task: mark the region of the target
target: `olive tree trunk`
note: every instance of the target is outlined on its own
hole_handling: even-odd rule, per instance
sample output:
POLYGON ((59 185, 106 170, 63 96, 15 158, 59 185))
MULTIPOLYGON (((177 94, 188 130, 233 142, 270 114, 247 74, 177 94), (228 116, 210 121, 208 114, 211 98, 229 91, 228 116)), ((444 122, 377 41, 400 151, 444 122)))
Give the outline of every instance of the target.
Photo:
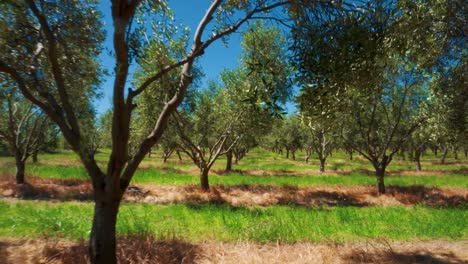
POLYGON ((117 263, 116 256, 116 225, 119 206, 120 202, 120 198, 116 197, 112 198, 112 196, 107 194, 95 194, 95 200, 94 214, 90 238, 89 251, 91 263, 117 263))
POLYGON ((209 192, 210 189, 209 182, 208 178, 209 168, 203 167, 201 168, 200 169, 200 184, 202 191, 207 192, 209 192))
POLYGON ((232 169, 232 165, 233 155, 232 150, 228 150, 226 153, 226 168, 225 170, 226 172, 230 172, 232 169))
POLYGON ((386 193, 384 179, 386 166, 382 164, 379 164, 379 165, 375 167, 375 174, 377 178, 377 185, 378 193, 380 194, 384 194, 386 193))
POLYGON ((37 163, 38 161, 38 150, 34 150, 32 154, 32 159, 33 163, 37 163))
POLYGON ((417 151, 415 151, 414 156, 414 161, 416 165, 416 171, 418 171, 418 172, 422 170, 421 161, 420 163, 421 152, 417 151))
POLYGON ((445 164, 446 157, 448 153, 448 148, 445 148, 443 152, 440 160, 441 164, 445 164))
POLYGON ((319 170, 320 172, 324 172, 325 171, 325 167, 326 159, 322 158, 318 160, 320 160, 320 166, 319 170))
POLYGON ((16 184, 23 184, 25 181, 25 162, 21 154, 20 153, 16 153, 15 156, 16 174, 16 184))

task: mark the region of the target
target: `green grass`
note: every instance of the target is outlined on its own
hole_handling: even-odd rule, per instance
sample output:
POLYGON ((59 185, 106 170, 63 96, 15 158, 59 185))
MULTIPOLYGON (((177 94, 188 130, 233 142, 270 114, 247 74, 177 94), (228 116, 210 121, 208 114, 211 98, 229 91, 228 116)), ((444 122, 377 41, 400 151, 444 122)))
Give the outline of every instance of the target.
MULTIPOLYGON (((326 184, 331 185, 373 185, 376 181, 374 176, 356 172, 347 175, 337 176, 326 175, 304 176, 259 176, 245 175, 234 173, 221 176, 210 174, 210 182, 214 184, 236 185, 243 184, 278 185, 290 185, 297 186, 326 184)), ((386 176, 386 184, 391 185, 407 186, 412 185, 421 185, 431 187, 442 187, 447 186, 468 188, 468 176, 452 171, 448 171, 441 176, 431 176, 430 174, 422 176, 400 176, 398 175, 386 176)), ((138 169, 133 179, 133 183, 151 183, 167 185, 174 185, 197 184, 199 181, 197 176, 180 173, 171 168, 167 168, 163 171, 159 169, 152 168, 148 169, 138 169)), ((31 175, 44 178, 67 179, 89 179, 85 170, 82 166, 49 165, 44 164, 27 164, 26 171, 27 176, 31 175)), ((4 163, 4 166, 0 166, 0 174, 13 174, 16 168, 10 163, 4 163)))
MULTIPOLYGON (((361 173, 352 173, 348 175, 332 176, 328 174, 311 176, 261 176, 243 175, 235 173, 224 175, 210 175, 210 183, 215 184, 233 185, 246 184, 273 185, 289 185, 294 186, 317 185, 325 184, 330 185, 371 185, 375 184, 376 180, 374 176, 361 173)), ((431 187, 461 187, 468 188, 468 176, 447 171, 443 176, 411 176, 387 175, 385 180, 387 185, 397 185, 401 186, 420 185, 431 187)), ((179 173, 171 169, 163 171, 156 169, 138 169, 132 181, 134 183, 152 183, 166 185, 175 185, 198 184, 199 180, 198 176, 179 173)), ((44 178, 65 179, 89 179, 84 168, 80 166, 57 166, 41 164, 29 164, 26 168, 26 176, 31 175, 44 178)), ((13 174, 15 169, 14 166, 4 166, 0 168, 0 173, 6 173, 13 174)))
MULTIPOLYGON (((160 238, 176 237, 195 242, 210 239, 225 241, 245 240, 262 242, 275 241, 291 242, 300 241, 332 241, 341 242, 377 238, 396 239, 394 240, 435 239, 461 240, 468 239, 467 210, 459 208, 429 208, 417 206, 411 208, 401 207, 389 207, 385 208, 373 207, 347 207, 313 208, 282 206, 274 206, 266 208, 235 208, 224 205, 204 205, 200 206, 178 205, 167 206, 143 204, 126 204, 121 207, 117 228, 119 234, 151 233, 160 238)), ((13 204, 0 202, 0 236, 33 238, 42 236, 55 237, 65 237, 71 239, 88 238, 91 220, 92 204, 72 202, 55 203, 24 201, 13 204)))
MULTIPOLYGON (((262 149, 258 148, 249 152, 247 156, 236 165, 234 165, 234 169, 246 171, 249 170, 264 170, 275 171, 279 173, 286 171, 294 171, 317 170, 319 165, 316 157, 312 156, 308 165, 302 160, 304 155, 302 152, 298 152, 296 162, 281 155, 262 149)), ((422 158, 422 163, 423 169, 427 175, 431 175, 432 171, 447 171, 447 173, 462 174, 461 170, 468 170, 468 158, 461 155, 457 161, 449 155, 447 159, 447 165, 440 164, 439 158, 429 153, 422 158)), ((350 171, 358 173, 363 170, 368 170, 373 171, 371 164, 366 160, 358 155, 354 155, 354 159, 350 162, 346 153, 339 151, 332 156, 328 158, 326 170, 334 172, 335 170, 350 171)), ((143 167, 170 170, 186 170, 196 168, 189 158, 185 157, 183 161, 178 161, 177 156, 174 154, 167 163, 162 163, 161 153, 157 152, 150 158, 146 157, 142 164, 143 167)), ((63 152, 52 154, 41 154, 39 157, 40 163, 44 164, 61 165, 68 167, 79 167, 80 162, 76 154, 70 151, 61 151, 63 152)), ((411 171, 415 169, 414 163, 407 159, 403 160, 396 157, 386 170, 395 172, 402 171, 411 171)), ((12 158, 2 157, 0 160, 0 173, 6 170, 14 171, 14 163, 12 158)), ((96 156, 99 165, 104 168, 109 154, 109 150, 101 150, 96 156)), ((221 156, 212 168, 217 169, 223 169, 225 165, 225 157, 221 156)))

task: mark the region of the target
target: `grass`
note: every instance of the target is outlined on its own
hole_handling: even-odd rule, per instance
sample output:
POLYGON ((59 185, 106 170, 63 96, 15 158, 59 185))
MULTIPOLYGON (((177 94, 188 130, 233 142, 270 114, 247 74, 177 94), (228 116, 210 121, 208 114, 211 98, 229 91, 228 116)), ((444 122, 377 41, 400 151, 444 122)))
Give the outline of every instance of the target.
MULTIPOLYGON (((257 148, 248 153, 248 155, 236 165, 234 165, 234 169, 245 171, 252 170, 264 170, 275 171, 279 173, 287 171, 302 171, 311 170, 318 171, 318 162, 317 157, 312 156, 308 165, 302 159, 304 155, 302 152, 298 152, 296 161, 285 158, 285 155, 280 155, 263 149, 257 148)), ((460 174, 459 170, 468 170, 468 158, 461 155, 457 161, 452 156, 448 156, 446 160, 447 164, 440 164, 439 158, 428 152, 421 160, 423 169, 427 175, 431 175, 432 172, 445 171, 449 173, 460 174)), ((364 170, 374 171, 369 161, 358 155, 354 155, 354 159, 350 161, 346 153, 339 151, 332 156, 328 158, 326 170, 331 171, 349 171, 358 172, 364 170)), ((175 170, 187 170, 194 169, 195 166, 188 157, 184 157, 183 161, 178 161, 177 156, 174 154, 167 163, 163 163, 159 152, 155 152, 151 158, 146 157, 142 162, 141 167, 154 169, 175 170)), ((81 164, 76 154, 70 151, 63 151, 59 153, 49 154, 42 154, 39 156, 40 164, 55 166, 61 165, 67 167, 80 167, 81 164)), ((415 170, 415 164, 407 158, 406 160, 396 157, 389 166, 387 171, 411 171, 415 170)), ((96 159, 101 167, 105 167, 109 154, 109 150, 102 150, 96 155, 96 159)), ((14 170, 14 163, 12 158, 6 157, 0 157, 0 165, 5 165, 1 167, 9 167, 10 171, 14 170)), ((217 169, 223 169, 225 165, 225 157, 221 156, 212 168, 217 169)), ((3 172, 6 168, 0 168, 3 172)))
MULTIPOLYGON (((356 172, 348 175, 331 176, 324 172, 324 175, 306 176, 261 176, 245 175, 237 173, 232 173, 224 175, 210 175, 210 183, 215 184, 233 185, 246 184, 273 185, 289 185, 294 186, 317 185, 325 184, 330 185, 371 185, 375 184, 376 180, 374 176, 356 172)), ((408 186, 413 185, 421 185, 429 187, 461 187, 468 188, 468 183, 467 176, 462 174, 450 172, 446 172, 443 176, 433 176, 429 175, 421 176, 413 176, 387 175, 385 180, 388 185, 408 186)), ((175 185, 198 184, 199 180, 197 176, 176 172, 172 169, 162 170, 152 168, 150 169, 138 169, 132 181, 133 183, 150 183, 166 185, 175 185)), ((44 178, 65 179, 89 179, 84 168, 80 166, 71 166, 38 164, 29 164, 26 167, 26 176, 31 175, 44 178)), ((0 174, 14 174, 15 166, 2 166, 0 169, 0 174)))
MULTIPOLYGON (((403 240, 422 240, 435 239, 462 240, 468 238, 467 213, 466 208, 429 208, 418 206, 412 208, 400 207, 336 207, 310 208, 287 206, 273 206, 266 208, 236 208, 224 205, 203 205, 199 206, 181 205, 164 206, 144 204, 126 204, 121 207, 117 228, 119 234, 127 235, 134 234, 152 234, 160 238, 181 238, 188 241, 197 242, 209 239, 228 241, 244 240, 260 242, 277 241, 287 242, 306 241, 328 241, 341 242, 375 238, 381 238, 403 240)), ((42 236, 75 239, 88 238, 92 216, 92 204, 72 202, 52 203, 33 201, 22 201, 12 204, 0 201, 0 236, 33 238, 42 236)))
MULTIPOLYGON (((209 240, 230 241, 243 240, 257 242, 279 241, 286 242, 306 241, 319 242, 327 241, 340 242, 379 238, 398 240, 429 240, 433 239, 468 240, 468 211, 466 206, 435 208, 418 205, 411 207, 365 207, 341 206, 325 207, 271 206, 263 208, 232 207, 228 205, 205 204, 196 206, 187 204, 165 205, 143 204, 125 204, 121 206, 117 228, 118 233, 123 235, 140 234, 146 235, 151 234, 161 239, 176 238, 194 242, 209 240)), ((239 185, 281 185, 298 186, 324 185, 375 185, 376 178, 366 172, 373 170, 368 161, 356 155, 353 161, 348 161, 346 153, 336 152, 328 161, 327 172, 319 174, 309 172, 318 169, 317 160, 307 164, 300 160, 293 161, 277 154, 256 148, 234 167, 236 172, 223 175, 210 175, 210 184, 239 185), (256 176, 251 174, 260 171, 274 172, 275 176, 256 176), (284 175, 298 170, 303 176, 284 175)), ((93 203, 30 201, 17 200, 13 203, 0 200, 0 237, 22 237, 26 238, 51 237, 64 237, 70 239, 88 239, 92 218, 93 203)), ((399 175, 414 170, 413 162, 396 159, 388 168, 392 175, 387 175, 385 181, 387 185, 407 186, 418 185, 429 187, 455 187, 468 188, 467 174, 468 159, 462 156, 458 161, 449 156, 446 166, 439 164, 437 157, 426 155, 422 160, 424 173, 416 175, 399 175)), ((151 183, 163 185, 199 184, 195 166, 186 158, 179 162, 175 156, 163 164, 158 153, 151 158, 146 158, 133 178, 133 183, 151 183)), ((75 154, 69 151, 59 153, 41 155, 39 164, 27 163, 26 176, 62 179, 89 179, 75 154)), ((2 157, 0 161, 0 174, 13 174, 15 170, 13 159, 2 157)), ((105 150, 96 157, 101 167, 105 168, 109 152, 105 150)), ((214 169, 223 169, 225 162, 224 156, 215 165, 214 169)), ((298 159, 303 154, 297 153, 298 159)))

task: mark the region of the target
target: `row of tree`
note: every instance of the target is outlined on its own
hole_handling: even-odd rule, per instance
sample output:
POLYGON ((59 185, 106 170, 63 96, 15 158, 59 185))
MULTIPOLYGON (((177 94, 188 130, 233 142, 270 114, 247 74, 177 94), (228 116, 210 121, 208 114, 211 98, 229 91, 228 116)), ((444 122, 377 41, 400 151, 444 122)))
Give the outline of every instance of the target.
POLYGON ((32 131, 42 131, 52 123, 84 164, 93 186, 95 205, 90 241, 91 263, 115 263, 115 226, 121 199, 140 163, 156 144, 161 144, 167 158, 176 149, 190 157, 199 168, 202 188, 209 191, 207 172, 221 154, 242 157, 265 134, 271 130, 278 131, 280 141, 287 135, 295 142, 285 150, 295 156, 295 150, 301 147, 301 134, 288 126, 272 126, 276 117, 281 116, 281 105, 288 98, 294 82, 301 90, 297 100, 299 108, 298 117, 286 121, 309 130, 312 142, 320 142, 319 155, 324 162, 334 142, 335 131, 339 130, 342 148, 358 152, 375 166, 380 193, 385 192, 383 181, 386 167, 403 146, 409 147, 409 139, 424 131, 423 124, 431 124, 428 134, 440 133, 436 139, 458 147, 459 138, 466 138, 467 118, 465 19, 466 2, 459 0, 441 0, 415 1, 407 0, 327 1, 294 0, 212 1, 193 34, 176 24, 166 1, 112 0, 110 10, 112 17, 112 53, 116 64, 109 76, 113 79, 113 109, 103 116, 98 128, 92 102, 99 94, 98 89, 106 72, 97 58, 104 48, 104 22, 94 0, 32 0, 12 1, 0 1, 0 73, 2 120, 2 137, 15 155, 34 152, 18 146, 17 142, 33 142, 36 147, 46 136, 31 137, 32 131), (203 65, 197 65, 197 60, 213 42, 222 40, 253 20, 277 21, 291 35, 283 36, 279 30, 255 22, 248 27, 243 43, 244 51, 239 68, 222 73, 219 81, 199 89, 203 65), (109 147, 111 151, 106 169, 99 166, 94 157, 99 145, 109 147))

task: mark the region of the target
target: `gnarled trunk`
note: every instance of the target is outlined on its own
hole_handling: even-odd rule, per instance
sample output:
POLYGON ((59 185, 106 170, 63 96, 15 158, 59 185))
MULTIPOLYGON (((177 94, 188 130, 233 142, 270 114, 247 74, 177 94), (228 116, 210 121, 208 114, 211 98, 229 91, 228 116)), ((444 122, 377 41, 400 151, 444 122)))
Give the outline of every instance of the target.
POLYGON ((90 239, 89 251, 91 263, 96 264, 106 263, 107 264, 113 264, 117 263, 116 256, 116 227, 117 217, 120 201, 119 197, 110 198, 108 194, 103 194, 101 195, 95 195, 96 197, 93 222, 90 239))
POLYGON ((163 151, 163 163, 166 163, 169 157, 171 156, 172 152, 173 151, 163 151))
POLYGON ((378 193, 381 194, 385 194, 385 185, 384 181, 385 171, 385 166, 381 164, 377 166, 379 167, 374 168, 376 169, 375 175, 376 174, 377 179, 377 183, 378 193))
POLYGON ((349 160, 352 161, 353 159, 353 151, 349 151, 349 160))
POLYGON ((416 153, 414 159, 414 160, 416 164, 416 169, 418 172, 422 170, 420 159, 420 153, 416 153))
POLYGON ((292 160, 296 160, 295 151, 296 150, 291 150, 291 156, 292 160))
POLYGON ((22 157, 21 153, 16 153, 15 155, 16 173, 16 184, 22 184, 26 181, 24 179, 25 177, 25 162, 22 158, 22 157))
POLYGON ((38 150, 34 150, 32 154, 32 159, 33 163, 37 163, 38 161, 38 150))
POLYGON ((289 158, 289 149, 286 149, 286 158, 289 158))
POLYGON ((210 189, 209 182, 208 178, 209 168, 203 167, 201 168, 200 169, 200 183, 202 191, 207 192, 209 192, 210 189))
POLYGON ((320 169, 319 167, 320 172, 324 172, 325 170, 325 165, 326 159, 322 159, 324 158, 318 160, 320 160, 320 169))
POLYGON ((226 152, 226 167, 225 171, 228 172, 230 172, 232 170, 232 166, 233 154, 231 149, 226 152))
POLYGON ((443 152, 440 160, 441 164, 445 164, 445 160, 448 153, 448 148, 445 148, 443 152))

